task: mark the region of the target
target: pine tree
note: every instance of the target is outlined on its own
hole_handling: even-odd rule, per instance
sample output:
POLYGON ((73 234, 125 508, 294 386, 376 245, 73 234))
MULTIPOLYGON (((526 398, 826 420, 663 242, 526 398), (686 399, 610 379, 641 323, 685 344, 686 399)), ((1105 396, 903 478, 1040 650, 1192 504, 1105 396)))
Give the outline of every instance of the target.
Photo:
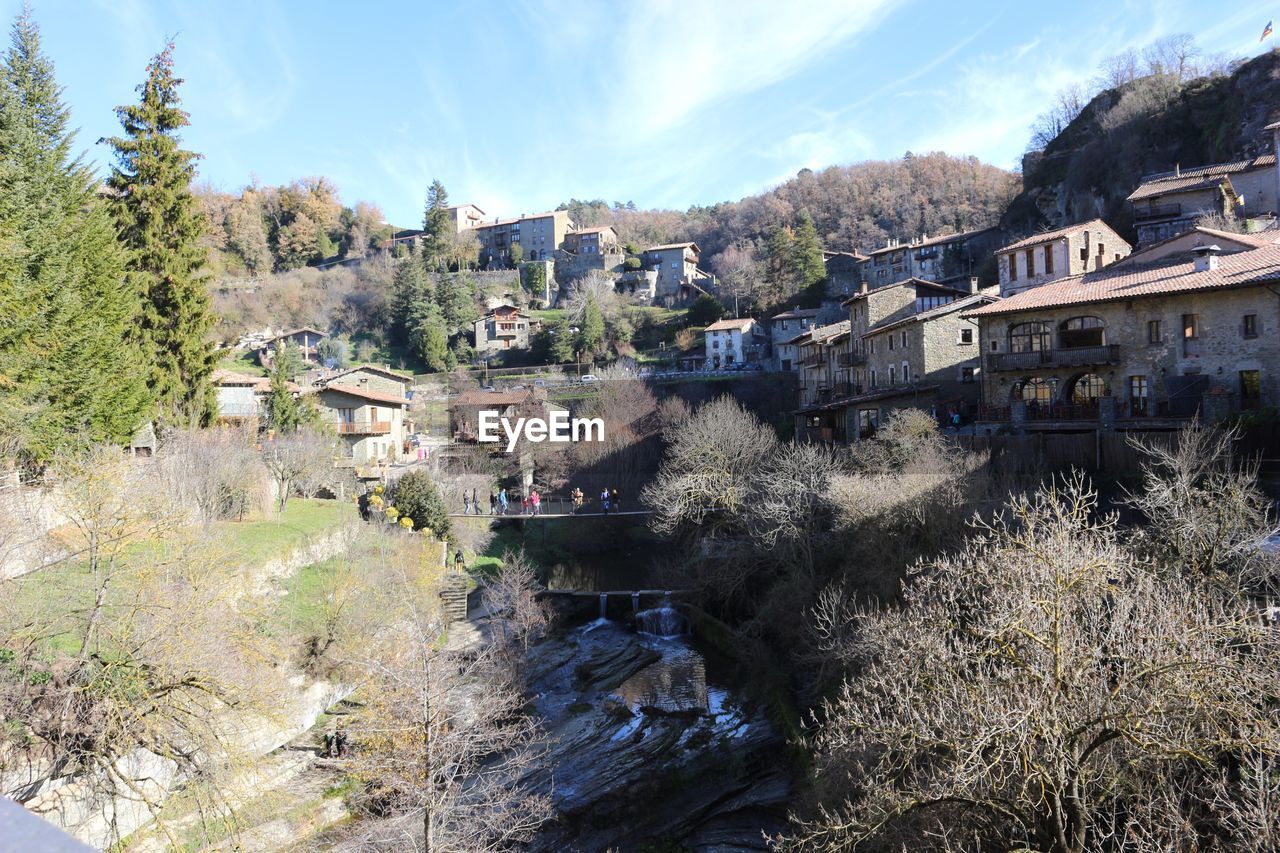
POLYGON ((596 302, 594 295, 589 294, 583 309, 583 317, 580 335, 580 348, 586 353, 595 354, 603 348, 605 330, 603 316, 596 302))
POLYGON ((792 295, 790 267, 793 257, 793 246, 794 240, 792 230, 786 226, 776 229, 771 235, 766 246, 765 279, 768 285, 769 301, 780 301, 792 295))
POLYGON ((421 315, 415 317, 411 331, 412 347, 431 371, 440 371, 450 368, 448 343, 449 337, 444 320, 438 307, 433 303, 428 303, 421 315))
POLYGON ((423 314, 433 302, 433 294, 427 277, 419 260, 415 258, 407 258, 400 261, 396 268, 392 285, 392 297, 390 309, 390 322, 392 341, 406 348, 412 347, 412 330, 418 325, 423 314))
POLYGON ((51 62, 40 51, 39 28, 26 8, 13 24, 11 42, 0 66, 0 438, 25 457, 40 463, 71 442, 126 442, 145 419, 150 403, 143 378, 146 368, 138 351, 125 342, 138 303, 125 278, 125 254, 117 242, 111 216, 98 196, 95 176, 71 151, 74 136, 51 62))
POLYGON ((213 414, 213 396, 209 378, 216 356, 207 338, 213 323, 209 295, 204 284, 207 250, 201 241, 204 219, 190 188, 198 155, 180 148, 177 132, 189 124, 188 116, 180 107, 178 88, 183 81, 173 74, 173 45, 172 41, 148 64, 146 81, 139 86, 140 103, 116 108, 125 135, 107 140, 115 150, 117 162, 107 183, 112 191, 112 207, 125 245, 131 250, 130 277, 141 298, 142 307, 136 324, 139 341, 155 362, 148 383, 167 416, 208 420, 213 414))
POLYGON ((453 246, 453 228, 448 212, 448 198, 446 190, 439 180, 435 180, 429 189, 424 217, 423 258, 427 270, 432 272, 446 269, 453 246))
POLYGON ((826 277, 825 265, 815 225, 807 210, 802 210, 798 216, 791 248, 791 267, 795 289, 799 291, 809 290, 822 282, 826 277))
POLYGON ((265 419, 268 426, 279 434, 284 434, 296 431, 302 420, 301 410, 298 402, 289 386, 293 378, 302 368, 302 358, 296 345, 284 344, 276 347, 270 373, 270 391, 266 400, 265 419))
POLYGON ((568 322, 561 319, 553 326, 549 349, 549 356, 552 363, 562 364, 574 361, 574 341, 568 322))

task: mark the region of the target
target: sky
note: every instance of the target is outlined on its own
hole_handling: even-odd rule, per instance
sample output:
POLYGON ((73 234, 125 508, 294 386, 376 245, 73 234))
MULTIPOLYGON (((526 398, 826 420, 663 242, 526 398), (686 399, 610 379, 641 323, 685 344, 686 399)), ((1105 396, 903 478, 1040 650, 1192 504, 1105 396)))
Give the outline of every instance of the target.
MULTIPOLYGON (((96 141, 120 130, 112 108, 133 100, 148 60, 173 36, 183 104, 192 117, 183 144, 201 154, 200 179, 228 191, 322 174, 339 186, 344 202, 373 201, 397 227, 419 226, 427 185, 441 179, 453 203, 474 202, 491 217, 540 212, 575 197, 675 209, 741 198, 782 182, 799 170, 939 150, 1016 168, 1033 119, 1065 84, 1094 77, 1103 58, 1174 33, 1193 33, 1202 51, 1250 58, 1275 43, 1258 41, 1267 20, 1280 17, 1280 2, 1078 0, 1068 6, 1024 2, 904 0, 507 0, 400 3, 126 0, 30 0, 87 156, 104 171, 110 156, 96 141)), ((0 0, 0 12, 11 22, 21 0, 0 0)))

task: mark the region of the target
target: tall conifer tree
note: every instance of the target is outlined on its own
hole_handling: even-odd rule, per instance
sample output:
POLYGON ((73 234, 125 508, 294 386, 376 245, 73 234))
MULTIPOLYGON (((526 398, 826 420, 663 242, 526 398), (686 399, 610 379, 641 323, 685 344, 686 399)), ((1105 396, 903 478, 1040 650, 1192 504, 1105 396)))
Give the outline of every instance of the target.
POLYGON ((18 453, 37 462, 49 459, 59 448, 78 441, 127 441, 145 419, 150 405, 141 353, 125 341, 137 312, 137 299, 125 276, 126 255, 117 242, 112 218, 98 194, 96 177, 71 151, 74 137, 50 60, 41 53, 39 29, 25 7, 13 24, 11 42, 0 67, 0 319, 0 434, 18 453))
POLYGON ((447 266, 452 247, 453 236, 453 226, 448 215, 448 195, 442 183, 438 180, 434 180, 428 191, 424 220, 423 261, 428 272, 443 271, 447 266))
POLYGON ((118 159, 107 184, 112 191, 112 206, 124 243, 131 251, 130 278, 142 300, 137 329, 141 344, 154 360, 149 383, 167 418, 208 420, 213 413, 213 395, 209 379, 216 357, 207 337, 213 322, 206 284, 207 250, 200 241, 205 221, 190 188, 198 155, 180 148, 179 130, 189 124, 188 114, 180 108, 178 88, 182 81, 173 74, 173 46, 171 41, 147 66, 147 79, 139 87, 140 103, 116 108, 125 135, 108 140, 118 159))

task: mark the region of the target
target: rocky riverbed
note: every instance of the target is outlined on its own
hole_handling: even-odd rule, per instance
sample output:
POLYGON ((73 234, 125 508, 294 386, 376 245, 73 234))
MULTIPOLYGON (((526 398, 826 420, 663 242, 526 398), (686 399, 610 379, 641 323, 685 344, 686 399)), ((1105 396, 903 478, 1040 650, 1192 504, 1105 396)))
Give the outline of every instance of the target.
POLYGON ((687 637, 659 637, 639 632, 626 622, 598 620, 543 641, 531 653, 530 684, 536 709, 544 719, 550 741, 530 782, 533 789, 551 795, 558 816, 537 835, 532 851, 632 850, 648 845, 672 844, 697 851, 764 850, 764 836, 782 830, 791 786, 782 741, 759 709, 748 707, 729 686, 708 677, 706 661, 687 637))

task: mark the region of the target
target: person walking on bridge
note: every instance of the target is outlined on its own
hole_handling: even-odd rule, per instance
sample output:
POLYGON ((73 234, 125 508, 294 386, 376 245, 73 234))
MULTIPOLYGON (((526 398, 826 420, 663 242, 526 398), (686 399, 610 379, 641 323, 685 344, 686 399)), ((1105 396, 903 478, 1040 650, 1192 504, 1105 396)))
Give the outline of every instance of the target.
POLYGON ((608 515, 610 508, 610 496, 608 488, 606 488, 601 491, 600 498, 602 506, 602 511, 604 515, 608 515))
POLYGON ((582 509, 584 496, 582 491, 579 487, 575 487, 571 494, 574 515, 582 509))
POLYGON ((500 514, 506 516, 508 509, 509 499, 505 487, 500 489, 498 499, 500 514))
POLYGON ((489 496, 490 515, 492 516, 497 514, 498 499, 494 492, 491 489, 489 496))
POLYGON ((616 513, 621 511, 619 492, 617 488, 613 488, 610 492, 610 503, 612 511, 616 513))
POLYGON ((535 488, 531 491, 530 500, 533 515, 539 515, 541 507, 541 497, 535 488))

